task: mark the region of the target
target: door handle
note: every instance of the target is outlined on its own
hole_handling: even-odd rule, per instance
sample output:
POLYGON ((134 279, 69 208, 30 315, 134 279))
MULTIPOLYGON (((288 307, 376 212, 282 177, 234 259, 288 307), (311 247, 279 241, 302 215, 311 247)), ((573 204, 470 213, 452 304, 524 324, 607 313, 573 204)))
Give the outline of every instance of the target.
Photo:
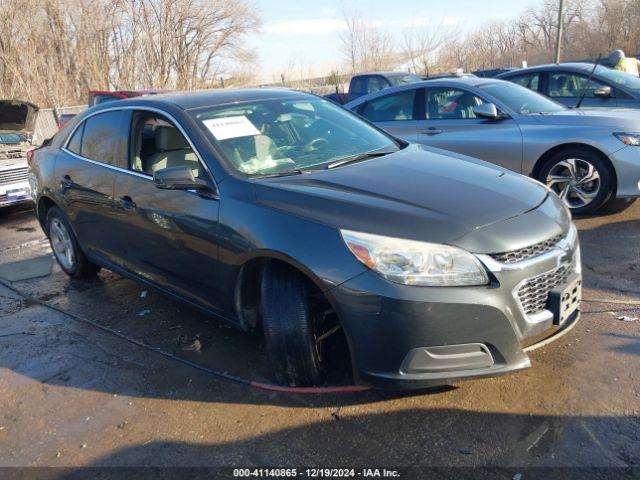
POLYGON ((420 132, 421 134, 428 135, 437 135, 443 133, 443 130, 435 127, 431 127, 424 131, 420 132))
POLYGON ((130 196, 126 195, 118 198, 118 201, 124 210, 131 210, 136 208, 136 204, 132 199, 130 196))

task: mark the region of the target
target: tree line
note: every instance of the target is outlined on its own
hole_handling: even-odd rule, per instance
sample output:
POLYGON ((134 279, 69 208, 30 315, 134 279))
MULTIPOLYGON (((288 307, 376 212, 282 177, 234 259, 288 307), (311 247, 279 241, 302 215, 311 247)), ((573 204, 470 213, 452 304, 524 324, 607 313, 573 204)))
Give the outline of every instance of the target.
MULTIPOLYGON (((553 62, 558 24, 559 0, 544 0, 536 5, 525 9, 514 19, 503 21, 490 21, 471 31, 465 31, 462 25, 446 25, 443 21, 407 28, 400 38, 395 38, 383 27, 367 20, 357 11, 345 12, 346 29, 340 34, 343 56, 352 72, 393 68, 403 61, 413 72, 424 75, 440 72, 449 72, 461 68, 467 71, 505 67, 520 67, 525 60, 530 65, 553 62)), ((606 57, 612 49, 622 49, 629 55, 640 53, 640 0, 566 0, 563 19, 562 60, 594 59, 600 54, 606 57)))
MULTIPOLYGON (((187 89, 256 84, 262 81, 255 66, 256 52, 247 47, 247 38, 260 31, 261 21, 252 0, 0 0, 0 98, 18 98, 32 101, 41 107, 84 103, 89 89, 121 89, 154 88, 187 89)), ((355 10, 344 11, 344 27, 340 32, 342 57, 340 66, 332 76, 292 59, 280 83, 296 78, 309 80, 304 85, 342 79, 344 74, 401 67, 422 75, 453 71, 458 68, 470 71, 522 65, 524 59, 531 65, 553 61, 558 22, 558 0, 542 0, 509 20, 488 22, 470 31, 463 25, 431 20, 410 26, 395 34, 355 10)), ((619 47, 629 54, 640 53, 640 0, 565 0, 563 60, 593 59, 619 47)))
POLYGON ((29 100, 43 107, 86 102, 88 89, 172 88, 177 89, 208 88, 230 77, 242 83, 254 54, 243 46, 245 38, 259 28, 260 21, 251 4, 244 0, 0 0, 0 98, 17 98, 29 100))

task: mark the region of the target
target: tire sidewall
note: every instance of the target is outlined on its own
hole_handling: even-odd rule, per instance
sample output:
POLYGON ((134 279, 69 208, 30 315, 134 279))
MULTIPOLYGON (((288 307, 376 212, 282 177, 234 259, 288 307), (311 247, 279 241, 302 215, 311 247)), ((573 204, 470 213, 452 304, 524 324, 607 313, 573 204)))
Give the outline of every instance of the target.
POLYGON ((546 185, 546 180, 549 173, 553 167, 561 161, 573 158, 580 159, 588 162, 596 168, 600 177, 600 189, 598 195, 587 205, 577 208, 570 208, 572 213, 577 215, 591 213, 597 210, 605 204, 612 196, 614 188, 614 180, 611 171, 607 162, 602 156, 595 152, 586 149, 578 148, 569 148, 561 151, 555 154, 544 163, 538 175, 538 180, 546 185))
POLYGON ((275 371, 276 378, 280 383, 296 386, 310 386, 318 384, 322 378, 323 369, 315 346, 313 313, 308 301, 305 280, 293 270, 278 265, 265 268, 262 276, 261 309, 266 348, 275 371), (292 283, 288 287, 286 295, 278 295, 278 289, 273 285, 282 283, 283 279, 292 283), (292 313, 289 317, 278 313, 284 311, 292 313), (291 303, 283 308, 283 302, 291 303))
POLYGON ((74 251, 75 261, 72 269, 68 269, 59 262, 54 251, 54 256, 58 264, 63 271, 72 277, 77 275, 79 271, 79 267, 82 253, 79 247, 74 231, 64 213, 57 207, 51 207, 47 213, 46 222, 47 232, 53 253, 53 243, 51 239, 50 228, 51 222, 54 218, 59 220, 64 226, 69 234, 74 251))

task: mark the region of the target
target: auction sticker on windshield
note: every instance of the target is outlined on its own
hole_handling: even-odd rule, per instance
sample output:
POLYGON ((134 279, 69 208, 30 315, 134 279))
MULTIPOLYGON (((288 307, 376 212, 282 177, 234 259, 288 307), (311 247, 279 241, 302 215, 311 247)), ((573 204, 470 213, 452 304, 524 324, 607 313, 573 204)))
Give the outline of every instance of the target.
POLYGON ((261 135, 261 133, 249 119, 245 116, 235 116, 231 117, 226 117, 204 120, 203 123, 214 136, 218 140, 223 140, 240 137, 261 135))

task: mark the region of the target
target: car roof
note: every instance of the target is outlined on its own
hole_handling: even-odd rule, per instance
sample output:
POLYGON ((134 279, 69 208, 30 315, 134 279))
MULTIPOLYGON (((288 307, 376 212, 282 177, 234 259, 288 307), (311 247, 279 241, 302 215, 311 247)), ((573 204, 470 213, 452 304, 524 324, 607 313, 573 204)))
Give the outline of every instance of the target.
POLYGON ((529 72, 548 71, 568 70, 577 71, 590 71, 594 68, 594 63, 580 62, 566 62, 568 63, 552 64, 547 64, 518 69, 503 73, 497 76, 497 78, 505 78, 518 75, 529 72))
POLYGON ((390 77, 395 76, 403 76, 407 75, 418 76, 410 72, 387 71, 374 71, 372 72, 366 72, 355 75, 353 77, 367 76, 374 75, 386 76, 390 77))
POLYGON ((136 97, 120 100, 115 104, 111 102, 101 103, 91 110, 111 109, 117 106, 163 106, 170 105, 185 110, 243 102, 271 99, 285 99, 308 98, 314 95, 286 88, 252 88, 250 89, 218 89, 191 91, 179 91, 149 96, 136 97))

